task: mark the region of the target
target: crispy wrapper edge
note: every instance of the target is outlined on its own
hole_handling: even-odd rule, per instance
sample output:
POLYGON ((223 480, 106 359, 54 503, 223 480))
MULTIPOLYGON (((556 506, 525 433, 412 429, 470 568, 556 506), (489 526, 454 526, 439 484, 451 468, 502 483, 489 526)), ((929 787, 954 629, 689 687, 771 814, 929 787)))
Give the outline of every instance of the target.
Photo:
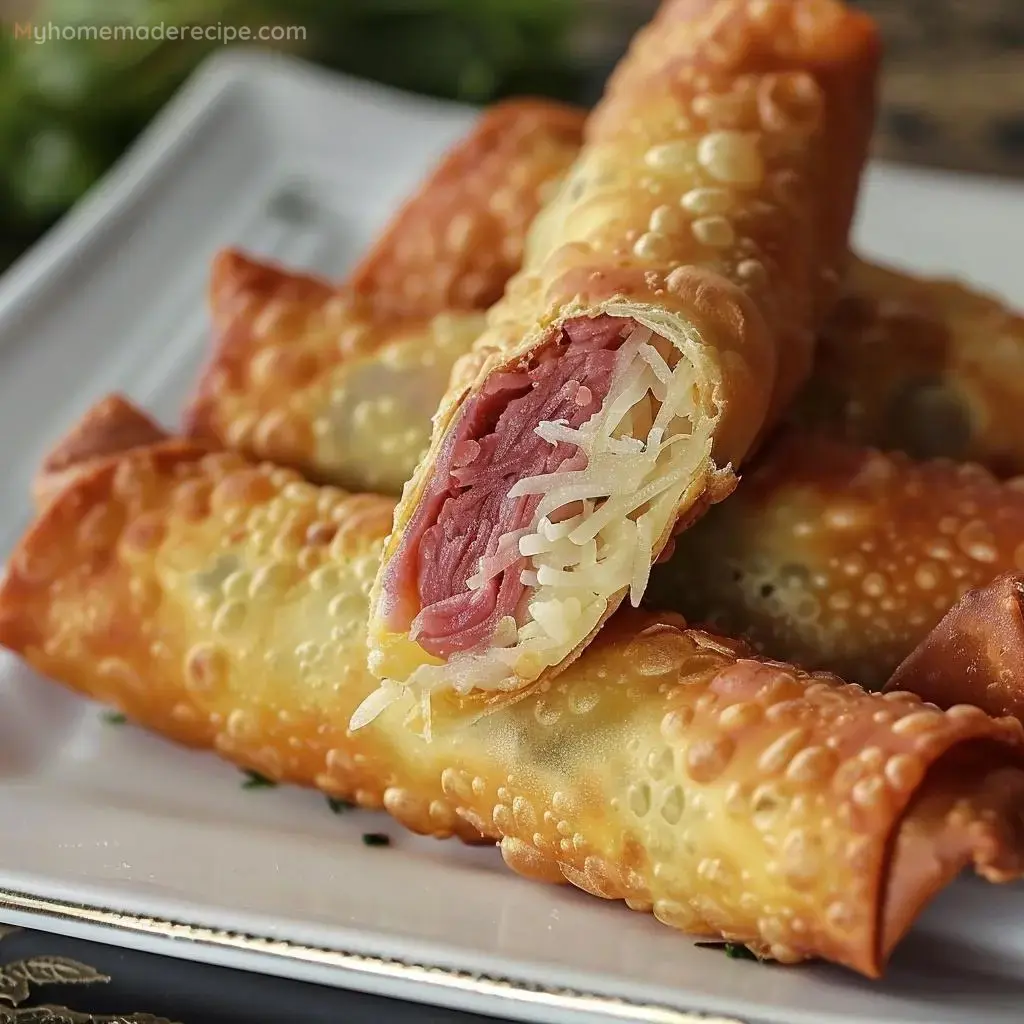
POLYGON ((1011 715, 1024 722, 1024 575, 1018 572, 1008 572, 997 577, 985 586, 971 590, 960 599, 897 668, 884 690, 908 690, 941 707, 957 704, 974 704, 994 716, 1011 715))
POLYGON ((112 394, 92 407, 82 419, 65 435, 45 457, 32 482, 32 494, 37 507, 41 507, 67 487, 73 476, 85 471, 95 460, 167 439, 165 431, 150 418, 118 394, 112 394))
POLYGON ((383 235, 355 269, 348 285, 373 305, 377 317, 385 321, 454 311, 486 309, 500 298, 509 278, 519 269, 525 234, 547 192, 557 184, 582 141, 586 113, 579 108, 546 99, 518 98, 503 101, 485 110, 468 135, 447 153, 419 190, 397 212, 383 235), (439 250, 455 263, 444 290, 425 292, 426 299, 405 287, 408 275, 436 268, 439 250), (464 238, 451 231, 453 221, 462 218, 468 233, 464 238), (409 245, 411 235, 421 245, 409 245))
POLYGON ((1021 874, 1024 729, 959 705, 944 713, 909 694, 872 695, 832 678, 753 658, 744 645, 687 628, 680 618, 629 612, 616 616, 580 661, 553 684, 489 708, 479 701, 444 700, 435 710, 429 742, 409 722, 418 709, 390 708, 373 726, 352 735, 345 726, 353 704, 374 686, 355 653, 364 641, 361 624, 337 641, 323 642, 335 600, 365 616, 365 578, 387 524, 388 501, 305 485, 295 474, 170 440, 97 460, 52 499, 15 552, 0 592, 0 642, 52 677, 122 710, 170 739, 207 748, 277 778, 310 784, 370 807, 384 805, 403 825, 431 835, 483 835, 499 842, 508 865, 532 878, 570 881, 595 895, 620 900, 694 934, 721 935, 787 962, 822 956, 874 977, 926 901, 966 865, 995 882, 1021 874), (317 654, 334 660, 325 669, 335 683, 324 700, 317 654))

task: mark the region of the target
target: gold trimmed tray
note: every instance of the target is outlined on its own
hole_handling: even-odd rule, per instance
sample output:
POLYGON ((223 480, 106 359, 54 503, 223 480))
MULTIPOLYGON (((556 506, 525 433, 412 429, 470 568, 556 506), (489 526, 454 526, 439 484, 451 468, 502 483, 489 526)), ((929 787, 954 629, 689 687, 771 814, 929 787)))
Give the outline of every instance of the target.
POLYGON ((750 1024, 736 1019, 695 1013, 564 988, 553 988, 512 979, 298 944, 282 940, 221 930, 72 903, 65 903, 20 893, 0 891, 0 912, 8 919, 22 919, 35 924, 37 916, 70 935, 86 934, 89 938, 162 952, 162 942, 187 943, 204 953, 195 958, 229 966, 246 967, 239 958, 266 957, 286 962, 266 972, 301 979, 307 975, 301 968, 309 965, 337 972, 337 984, 366 991, 380 991, 380 982, 428 988, 442 996, 437 1001, 454 1007, 500 1000, 504 1014, 513 1006, 531 1010, 531 1016, 542 1011, 548 1021, 553 1013, 569 1021, 568 1015, 583 1014, 586 1020, 635 1022, 639 1024, 750 1024))

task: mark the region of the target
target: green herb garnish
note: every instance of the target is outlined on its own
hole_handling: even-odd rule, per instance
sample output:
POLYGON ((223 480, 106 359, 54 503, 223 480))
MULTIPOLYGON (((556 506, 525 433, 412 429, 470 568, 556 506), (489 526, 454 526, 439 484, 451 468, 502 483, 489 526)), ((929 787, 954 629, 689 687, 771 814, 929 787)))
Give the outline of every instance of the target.
POLYGON ((278 785, 276 781, 272 780, 253 770, 244 768, 243 773, 245 778, 242 784, 242 788, 247 790, 252 789, 273 788, 278 785))
POLYGON ((727 942, 698 942, 694 944, 699 948, 705 948, 722 950, 728 958, 735 959, 749 960, 760 962, 760 958, 745 946, 739 943, 727 942))
POLYGON ((336 814, 342 814, 354 809, 356 805, 346 800, 339 798, 326 796, 327 803, 331 811, 336 814))
POLYGON ((372 847, 385 847, 390 845, 390 838, 387 834, 381 833, 364 833, 362 836, 362 841, 365 846, 372 847))
POLYGON ((126 724, 128 720, 125 714, 117 711, 108 710, 103 712, 101 716, 106 723, 112 725, 121 725, 126 724))

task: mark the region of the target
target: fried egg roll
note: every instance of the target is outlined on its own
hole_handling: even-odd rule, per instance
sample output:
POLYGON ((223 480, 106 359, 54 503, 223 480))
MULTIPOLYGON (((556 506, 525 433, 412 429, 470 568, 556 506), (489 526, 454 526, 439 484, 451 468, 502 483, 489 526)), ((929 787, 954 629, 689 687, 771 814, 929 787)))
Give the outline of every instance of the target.
POLYGON ((940 460, 918 463, 901 454, 886 454, 791 430, 778 438, 730 499, 679 539, 673 558, 654 571, 649 600, 748 639, 764 652, 808 666, 828 669, 871 688, 880 688, 899 664, 969 589, 988 583, 1001 572, 1024 568, 1024 480, 1000 481, 979 466, 940 460))
POLYGON ((1024 433, 1020 430, 1024 395, 1024 319, 998 299, 954 281, 914 277, 854 259, 842 295, 819 337, 814 374, 789 418, 809 429, 862 445, 904 451, 918 459, 944 457, 981 463, 1003 477, 1024 473, 1024 433))
POLYGON ((430 439, 430 421, 454 364, 483 329, 483 311, 501 295, 505 283, 521 264, 524 235, 546 194, 572 162, 580 144, 584 114, 573 108, 543 101, 518 100, 488 109, 468 136, 445 157, 417 194, 400 210, 381 239, 341 289, 315 276, 292 274, 229 249, 216 257, 208 294, 216 346, 184 420, 187 434, 301 470, 310 479, 358 488, 398 494, 430 439))
POLYGON ((650 568, 671 535, 733 489, 737 467, 810 372, 814 334, 835 296, 872 120, 878 44, 871 21, 831 0, 768 4, 746 0, 666 0, 652 24, 636 38, 590 120, 579 158, 553 201, 540 212, 528 238, 523 269, 490 313, 488 330, 458 366, 434 422, 431 445, 402 496, 371 601, 370 667, 391 697, 404 690, 505 691, 558 671, 576 657, 628 593, 635 606, 646 588, 650 568))
POLYGON ((367 594, 390 520, 389 500, 314 487, 290 471, 170 440, 91 460, 50 502, 13 553, 0 592, 0 642, 46 674, 178 742, 209 749, 274 779, 310 785, 370 808, 383 807, 414 832, 494 840, 509 866, 534 880, 566 880, 599 897, 620 900, 690 934, 723 937, 785 962, 822 957, 874 977, 926 902, 965 866, 998 883, 1024 873, 1019 811, 1024 794, 1024 728, 966 706, 942 712, 909 694, 873 695, 836 679, 756 657, 744 644, 687 627, 680 617, 623 609, 578 660, 556 679, 513 696, 438 694, 428 712, 408 695, 357 732, 348 728, 352 712, 377 685, 364 666, 367 594))
POLYGON ((898 667, 886 685, 886 690, 909 690, 942 707, 958 703, 972 704, 995 716, 1011 715, 1024 722, 1024 574, 1004 573, 987 585, 968 591, 898 667))

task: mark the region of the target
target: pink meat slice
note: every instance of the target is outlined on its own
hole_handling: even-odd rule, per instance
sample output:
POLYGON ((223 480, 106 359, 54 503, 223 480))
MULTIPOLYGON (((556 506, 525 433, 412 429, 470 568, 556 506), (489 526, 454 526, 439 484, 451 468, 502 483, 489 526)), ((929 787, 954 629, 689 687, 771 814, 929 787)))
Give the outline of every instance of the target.
POLYGON ((631 319, 603 316, 568 321, 555 339, 542 348, 529 369, 494 373, 482 391, 465 404, 439 455, 436 469, 383 579, 384 613, 391 629, 410 629, 412 637, 430 654, 443 658, 490 642, 502 617, 516 614, 526 589, 519 578, 527 559, 517 556, 502 572, 474 591, 468 588, 467 580, 478 572, 481 557, 494 555, 503 536, 530 526, 541 496, 509 497, 508 492, 519 479, 564 470, 585 468, 586 455, 574 444, 547 442, 534 433, 539 422, 562 420, 578 428, 600 409, 609 391, 617 350, 633 325, 631 319))

